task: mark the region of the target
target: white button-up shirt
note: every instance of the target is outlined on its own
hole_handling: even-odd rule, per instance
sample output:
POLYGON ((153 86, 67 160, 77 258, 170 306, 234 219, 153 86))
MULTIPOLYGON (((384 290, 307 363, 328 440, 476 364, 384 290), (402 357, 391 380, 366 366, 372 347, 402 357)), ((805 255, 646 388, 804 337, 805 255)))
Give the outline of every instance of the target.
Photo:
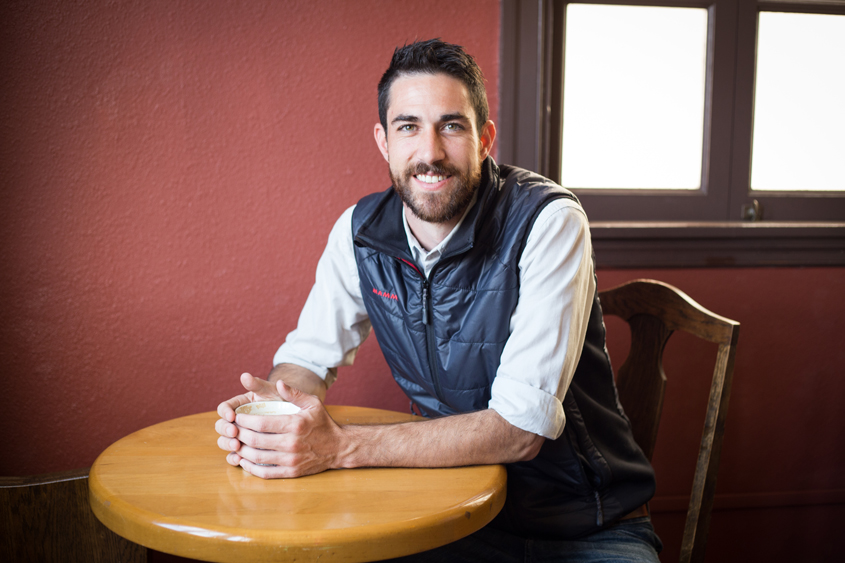
MULTIPOLYGON (((516 427, 552 439, 559 437, 565 424, 562 401, 580 358, 596 286, 591 256, 592 250, 588 221, 582 209, 573 201, 562 197, 547 204, 538 216, 529 234, 519 264, 520 286, 518 303, 510 319, 510 331, 492 387, 488 406, 516 427)), ((353 247, 351 220, 354 206, 345 211, 334 225, 325 250, 318 263, 315 283, 303 308, 297 325, 274 356, 273 364, 292 363, 311 370, 331 385, 335 379, 337 367, 351 365, 359 347, 372 330, 363 302, 353 247)), ((403 215, 408 243, 416 260, 427 276, 448 245, 460 222, 439 245, 429 251, 424 250, 412 233, 403 215)))

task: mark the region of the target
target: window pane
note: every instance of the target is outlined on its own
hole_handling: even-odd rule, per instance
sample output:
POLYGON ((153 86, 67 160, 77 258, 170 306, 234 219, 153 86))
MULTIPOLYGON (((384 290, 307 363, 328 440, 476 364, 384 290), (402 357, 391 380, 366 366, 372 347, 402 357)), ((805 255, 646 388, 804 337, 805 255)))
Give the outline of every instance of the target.
POLYGON ((687 8, 570 4, 566 11, 564 88, 561 178, 563 186, 579 188, 642 188, 695 189, 701 188, 707 35, 707 10, 702 8, 687 8))
POLYGON ((801 190, 824 191, 845 190, 845 16, 834 15, 760 12, 759 17, 751 182, 752 190, 801 190))

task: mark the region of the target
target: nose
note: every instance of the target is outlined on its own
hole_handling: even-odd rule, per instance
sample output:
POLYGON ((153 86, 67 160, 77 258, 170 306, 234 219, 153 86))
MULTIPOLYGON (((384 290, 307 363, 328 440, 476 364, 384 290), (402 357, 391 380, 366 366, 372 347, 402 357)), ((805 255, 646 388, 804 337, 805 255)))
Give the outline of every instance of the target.
POLYGON ((418 138, 419 142, 417 149, 417 156, 420 161, 430 164, 441 161, 445 159, 445 152, 442 138, 437 129, 432 127, 424 129, 418 138))

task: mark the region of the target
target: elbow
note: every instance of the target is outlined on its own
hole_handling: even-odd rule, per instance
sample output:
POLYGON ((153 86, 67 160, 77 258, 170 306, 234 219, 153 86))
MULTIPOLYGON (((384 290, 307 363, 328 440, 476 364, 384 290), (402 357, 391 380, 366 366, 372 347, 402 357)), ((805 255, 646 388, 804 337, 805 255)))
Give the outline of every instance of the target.
POLYGON ((516 461, 529 461, 534 459, 539 453, 545 440, 543 436, 527 432, 525 432, 524 437, 516 453, 516 461))
POLYGON ((503 447, 499 450, 501 457, 493 463, 512 463, 533 460, 539 453, 546 439, 541 435, 519 428, 508 421, 494 410, 490 410, 495 414, 496 419, 500 424, 498 433, 501 438, 500 444, 503 447))

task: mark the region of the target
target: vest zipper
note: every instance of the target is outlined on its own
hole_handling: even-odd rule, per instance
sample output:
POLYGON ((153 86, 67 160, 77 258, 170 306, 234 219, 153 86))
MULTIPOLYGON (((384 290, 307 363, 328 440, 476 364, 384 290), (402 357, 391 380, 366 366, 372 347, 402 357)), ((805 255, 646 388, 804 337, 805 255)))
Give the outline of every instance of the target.
POLYGON ((438 401, 445 404, 442 391, 439 380, 436 359, 436 341, 434 333, 434 329, 431 322, 431 314, 430 309, 431 305, 429 280, 417 267, 413 262, 398 257, 396 258, 415 270, 422 280, 422 292, 421 296, 422 306, 422 321, 425 327, 426 341, 426 352, 429 363, 431 379, 435 389, 435 394, 438 401))
POLYGON ((428 307, 429 303, 428 290, 428 282, 424 280, 422 288, 422 321, 424 325, 429 325, 429 320, 428 307))
POLYGON ((427 354, 430 368, 431 376, 437 398, 441 403, 445 403, 439 380, 436 359, 436 341, 434 333, 434 328, 431 322, 431 314, 430 310, 431 304, 430 294, 429 290, 430 286, 428 279, 424 278, 422 286, 422 319, 425 326, 427 354))

